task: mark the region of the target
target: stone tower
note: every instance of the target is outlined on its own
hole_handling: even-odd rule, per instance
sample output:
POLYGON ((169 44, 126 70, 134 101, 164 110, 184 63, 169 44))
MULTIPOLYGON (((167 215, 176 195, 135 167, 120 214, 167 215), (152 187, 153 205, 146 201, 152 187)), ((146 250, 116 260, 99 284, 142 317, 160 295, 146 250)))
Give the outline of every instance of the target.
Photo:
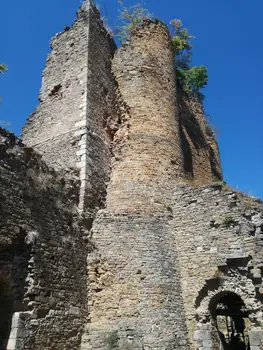
POLYGON ((81 210, 88 207, 92 211, 103 202, 106 191, 106 183, 109 177, 110 165, 110 143, 104 127, 106 123, 108 116, 112 114, 112 103, 114 92, 114 83, 110 67, 110 63, 116 47, 103 25, 98 10, 90 0, 85 2, 77 14, 77 19, 71 28, 67 28, 62 32, 56 35, 51 41, 52 52, 49 54, 43 74, 40 96, 40 103, 35 112, 28 118, 28 122, 23 129, 23 139, 26 145, 32 147, 43 155, 43 159, 51 166, 58 170, 79 170, 79 176, 81 183, 78 205, 81 210))
POLYGON ((263 255, 263 209, 261 201, 232 190, 223 181, 217 141, 213 132, 205 120, 202 104, 186 95, 176 83, 171 39, 167 27, 159 21, 146 21, 133 32, 129 42, 118 49, 104 26, 97 9, 91 1, 86 1, 82 6, 73 25, 55 36, 51 42, 52 51, 48 57, 43 76, 39 105, 23 129, 23 143, 0 128, 1 203, 0 250, 0 310, 4 316, 0 322, 0 344, 10 350, 89 350, 126 349, 149 350, 166 349, 195 350, 230 349, 259 350, 263 347, 262 314, 263 286, 262 277, 263 255))
POLYGON ((173 53, 169 33, 162 24, 149 22, 145 24, 134 33, 129 44, 118 51, 113 60, 113 69, 118 88, 119 104, 123 106, 120 125, 114 136, 112 171, 107 193, 106 208, 98 213, 93 226, 93 238, 96 249, 90 257, 88 266, 89 278, 90 319, 87 328, 87 334, 83 337, 82 349, 103 349, 108 336, 118 331, 120 348, 130 347, 139 349, 158 347, 173 348, 179 345, 186 350, 187 342, 184 337, 186 331, 185 323, 180 321, 185 319, 181 294, 178 257, 172 242, 170 228, 171 213, 167 208, 170 202, 170 183, 177 184, 184 178, 183 157, 180 142, 178 109, 177 111, 173 53))
MULTIPOLYGON (((139 35, 134 34, 129 45, 125 46, 116 53, 113 62, 113 71, 118 85, 121 101, 126 107, 124 121, 115 135, 115 146, 113 150, 115 157, 113 164, 111 181, 108 190, 108 205, 111 209, 118 210, 133 211, 140 208, 147 212, 146 205, 154 193, 155 198, 163 195, 164 185, 169 181, 177 182, 184 177, 183 166, 183 156, 180 141, 179 118, 176 100, 176 92, 174 66, 174 58, 169 33, 165 27, 150 23, 139 29, 139 35)), ((152 208, 152 202, 148 209, 152 208)))

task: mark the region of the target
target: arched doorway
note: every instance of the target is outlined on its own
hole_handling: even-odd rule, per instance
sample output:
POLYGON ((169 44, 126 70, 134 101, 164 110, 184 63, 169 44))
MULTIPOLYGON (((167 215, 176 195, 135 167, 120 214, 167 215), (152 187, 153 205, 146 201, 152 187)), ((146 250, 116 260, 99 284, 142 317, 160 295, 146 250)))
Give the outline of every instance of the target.
POLYGON ((5 349, 6 347, 10 332, 12 319, 12 311, 13 302, 12 297, 11 288, 8 282, 4 277, 0 276, 0 349, 5 349))
POLYGON ((213 318, 218 335, 221 343, 220 349, 229 350, 250 350, 248 335, 248 312, 243 301, 240 296, 232 292, 221 292, 212 299, 210 303, 210 311, 213 318))

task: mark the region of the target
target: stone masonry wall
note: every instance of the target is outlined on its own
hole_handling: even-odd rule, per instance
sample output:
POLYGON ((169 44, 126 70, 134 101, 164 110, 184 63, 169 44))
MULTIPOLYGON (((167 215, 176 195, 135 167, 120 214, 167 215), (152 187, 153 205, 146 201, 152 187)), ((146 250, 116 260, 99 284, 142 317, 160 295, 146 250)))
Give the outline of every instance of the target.
POLYGON ((161 22, 146 21, 134 31, 129 42, 115 53, 116 47, 103 25, 98 9, 88 0, 83 4, 73 25, 54 37, 51 42, 52 51, 48 58, 44 73, 39 105, 23 130, 25 145, 33 147, 42 154, 43 160, 30 148, 24 147, 18 139, 0 129, 0 212, 1 216, 0 237, 0 311, 8 322, 0 322, 0 345, 6 345, 9 331, 8 349, 59 349, 103 350, 112 348, 150 350, 164 349, 199 350, 220 350, 219 340, 211 313, 211 302, 224 292, 234 293, 242 299, 249 313, 248 329, 252 350, 259 350, 263 341, 262 322, 263 206, 253 199, 234 192, 222 183, 210 184, 223 178, 217 143, 214 134, 206 126, 201 104, 177 93, 173 51, 168 30, 161 22), (194 185, 211 184, 198 188, 183 184, 189 180, 194 185), (86 224, 93 227, 89 233, 85 231, 86 224), (60 175, 48 167, 53 165, 60 175), (77 218, 79 211, 84 215, 77 218))
POLYGON ((105 184, 109 178, 110 160, 110 144, 111 140, 105 126, 112 113, 115 84, 110 71, 111 59, 115 49, 115 45, 104 27, 97 8, 88 0, 82 6, 78 13, 78 17, 73 25, 55 36, 51 41, 52 52, 49 54, 44 72, 40 97, 40 104, 34 113, 29 117, 28 122, 23 129, 23 140, 26 145, 32 147, 42 154, 47 164, 58 169, 74 168, 79 169, 81 183, 79 203, 79 210, 89 209, 93 217, 96 207, 100 207, 105 197, 105 184))
POLYGON ((108 190, 108 197, 107 202, 110 209, 115 211, 129 211, 132 197, 133 208, 141 210, 146 208, 145 203, 149 201, 152 192, 163 193, 163 184, 172 181, 177 182, 183 177, 183 163, 179 131, 178 113, 176 105, 176 93, 173 52, 169 33, 166 27, 160 23, 146 22, 135 30, 128 44, 117 51, 113 61, 113 70, 121 98, 120 102, 123 113, 119 128, 114 137, 112 175, 108 190))
POLYGON ((74 192, 79 192, 78 179, 69 176, 67 180, 47 167, 38 154, 29 148, 25 148, 17 138, 0 129, 0 223, 0 307, 1 311, 0 332, 0 345, 7 346, 7 350, 32 349, 50 350, 55 349, 78 349, 86 315, 86 298, 87 294, 86 265, 87 247, 84 228, 80 228, 75 204, 70 198, 74 197, 74 192))
MULTIPOLYGON (((220 183, 212 186, 202 187, 197 189, 187 186, 180 186, 174 189, 174 193, 170 205, 174 217, 172 230, 177 249, 180 268, 182 292, 187 320, 188 334, 192 349, 219 349, 219 344, 212 344, 211 333, 213 329, 209 305, 214 296, 221 292, 232 292, 240 296, 249 311, 250 331, 255 332, 261 331, 262 323, 262 294, 263 290, 262 277, 263 247, 262 241, 263 229, 263 205, 257 200, 234 191, 225 185, 220 183)), ((253 338, 249 341, 252 346, 253 338)))
POLYGON ((79 124, 82 120, 82 116, 86 116, 87 80, 88 45, 89 25, 89 11, 82 9, 78 14, 78 18, 71 28, 67 28, 52 39, 50 44, 52 51, 48 56, 45 69, 42 76, 42 86, 39 99, 40 103, 35 112, 28 118, 28 122, 23 129, 23 140, 26 145, 32 147, 43 155, 43 159, 50 165, 58 169, 69 167, 76 167, 77 158, 76 153, 79 149, 79 142, 74 133, 80 128, 79 124))
POLYGON ((101 211, 95 221, 92 231, 92 238, 96 249, 88 259, 89 283, 89 322, 87 326, 87 333, 83 340, 81 350, 110 348, 150 350, 165 349, 187 349, 186 327, 180 284, 180 274, 175 245, 171 240, 169 212, 164 208, 165 211, 162 216, 138 215, 133 214, 117 215, 109 211, 101 211))

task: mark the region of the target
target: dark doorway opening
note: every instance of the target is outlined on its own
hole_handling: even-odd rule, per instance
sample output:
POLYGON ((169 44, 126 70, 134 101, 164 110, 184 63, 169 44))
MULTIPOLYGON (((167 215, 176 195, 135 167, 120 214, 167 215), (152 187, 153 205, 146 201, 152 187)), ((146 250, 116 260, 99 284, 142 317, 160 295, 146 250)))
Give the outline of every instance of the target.
POLYGON ((12 310, 13 306, 11 289, 9 284, 7 280, 4 278, 0 276, 0 350, 5 349, 7 349, 6 348, 10 333, 12 321, 12 310))
POLYGON ((248 328, 249 321, 248 316, 248 312, 242 299, 236 294, 232 292, 222 292, 213 298, 210 303, 210 309, 220 341, 220 349, 229 350, 250 350, 249 340, 248 335, 248 328))

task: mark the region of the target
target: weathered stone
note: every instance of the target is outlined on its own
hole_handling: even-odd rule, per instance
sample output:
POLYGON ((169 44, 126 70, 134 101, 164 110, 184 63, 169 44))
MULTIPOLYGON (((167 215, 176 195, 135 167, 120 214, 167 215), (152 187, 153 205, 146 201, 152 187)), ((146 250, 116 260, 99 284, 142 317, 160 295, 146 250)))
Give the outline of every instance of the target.
POLYGON ((169 350, 220 350, 223 335, 229 341, 220 316, 233 307, 243 316, 239 324, 247 328, 236 332, 248 334, 252 350, 262 347, 262 325, 263 207, 260 201, 232 190, 222 182, 222 173, 217 143, 214 133, 207 127, 200 102, 190 98, 177 89, 171 40, 167 27, 158 21, 145 21, 133 31, 130 41, 118 50, 103 25, 98 11, 92 2, 87 0, 82 6, 73 25, 54 37, 51 42, 52 52, 48 57, 43 76, 40 103, 23 130, 24 144, 12 134, 0 129, 0 215, 0 345, 15 350, 104 350, 108 349, 169 350))

